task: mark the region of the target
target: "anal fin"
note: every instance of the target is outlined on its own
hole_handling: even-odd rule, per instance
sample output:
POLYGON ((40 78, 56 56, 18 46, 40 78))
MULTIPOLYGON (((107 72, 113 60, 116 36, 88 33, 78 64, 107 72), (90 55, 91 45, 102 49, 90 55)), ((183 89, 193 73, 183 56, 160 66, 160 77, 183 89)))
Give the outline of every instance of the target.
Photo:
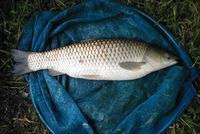
POLYGON ((63 75, 64 73, 57 71, 49 69, 49 71, 48 69, 49 75, 54 76, 63 75))

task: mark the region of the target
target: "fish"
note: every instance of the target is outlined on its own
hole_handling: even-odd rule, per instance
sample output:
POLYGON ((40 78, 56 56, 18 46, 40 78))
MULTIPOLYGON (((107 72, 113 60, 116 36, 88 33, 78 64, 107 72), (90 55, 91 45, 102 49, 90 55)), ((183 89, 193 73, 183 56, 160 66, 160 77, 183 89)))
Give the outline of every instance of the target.
POLYGON ((63 75, 67 75, 71 77, 84 79, 91 80, 132 80, 141 78, 151 73, 173 65, 177 64, 177 57, 170 53, 158 47, 153 46, 141 41, 125 39, 99 39, 95 40, 89 40, 83 41, 47 51, 41 52, 32 52, 13 49, 10 51, 16 63, 12 72, 14 75, 19 75, 46 69, 48 70, 49 75, 54 76, 63 75))

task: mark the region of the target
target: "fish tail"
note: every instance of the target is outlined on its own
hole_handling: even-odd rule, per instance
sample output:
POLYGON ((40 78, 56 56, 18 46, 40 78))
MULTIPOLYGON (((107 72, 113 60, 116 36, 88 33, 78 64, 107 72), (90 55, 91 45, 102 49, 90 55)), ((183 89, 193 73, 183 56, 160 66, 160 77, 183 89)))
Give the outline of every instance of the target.
POLYGON ((12 74, 17 75, 28 73, 33 71, 29 68, 28 63, 28 56, 30 53, 31 52, 20 51, 22 50, 11 49, 11 54, 14 59, 14 60, 16 63, 14 66, 12 71, 11 72, 12 74))

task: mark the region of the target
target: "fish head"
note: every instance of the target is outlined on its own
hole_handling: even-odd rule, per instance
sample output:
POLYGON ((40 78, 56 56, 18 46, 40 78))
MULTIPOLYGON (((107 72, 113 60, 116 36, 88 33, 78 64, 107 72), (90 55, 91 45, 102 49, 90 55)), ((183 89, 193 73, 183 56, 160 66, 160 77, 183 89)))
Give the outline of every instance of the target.
POLYGON ((160 48, 156 47, 149 47, 147 50, 147 58, 149 62, 151 62, 152 65, 157 66, 160 68, 162 68, 170 66, 176 64, 178 59, 176 56, 160 48))

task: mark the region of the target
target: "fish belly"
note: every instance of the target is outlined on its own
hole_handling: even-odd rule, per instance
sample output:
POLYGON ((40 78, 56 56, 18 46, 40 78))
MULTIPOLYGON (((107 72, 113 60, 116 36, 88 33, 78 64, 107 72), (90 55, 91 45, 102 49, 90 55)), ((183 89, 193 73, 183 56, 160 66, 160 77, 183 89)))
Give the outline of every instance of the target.
POLYGON ((143 65, 140 69, 134 70, 126 70, 122 68, 117 64, 112 64, 104 65, 106 64, 100 65, 102 64, 96 65, 98 64, 92 65, 76 65, 76 66, 64 64, 63 65, 59 67, 61 68, 57 67, 58 71, 68 75, 75 78, 79 78, 95 80, 131 80, 140 78, 152 72, 154 72, 153 71, 152 67, 148 64, 143 65))

